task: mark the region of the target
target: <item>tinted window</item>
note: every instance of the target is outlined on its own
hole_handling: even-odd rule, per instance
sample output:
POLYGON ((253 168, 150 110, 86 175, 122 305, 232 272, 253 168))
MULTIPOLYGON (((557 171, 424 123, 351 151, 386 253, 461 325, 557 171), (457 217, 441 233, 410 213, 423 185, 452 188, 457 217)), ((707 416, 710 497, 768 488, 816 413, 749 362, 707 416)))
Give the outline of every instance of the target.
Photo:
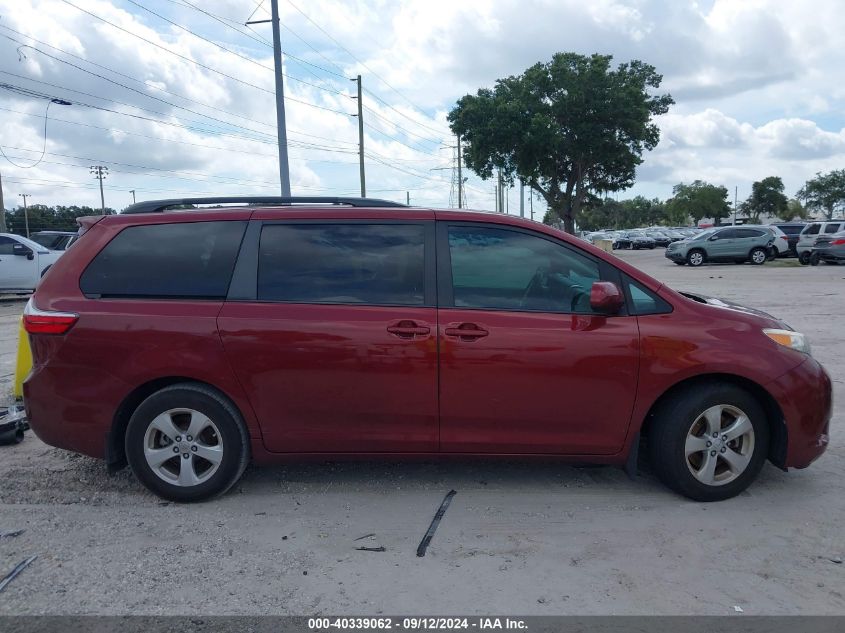
POLYGON ((812 224, 808 226, 805 232, 808 235, 814 235, 818 234, 821 227, 821 225, 816 223, 817 224, 812 224))
POLYGON ((828 224, 825 226, 824 233, 827 234, 832 234, 838 232, 840 229, 840 224, 828 224))
POLYGON ((628 288, 632 303, 631 313, 638 315, 658 314, 672 312, 671 306, 645 287, 629 278, 627 278, 628 288))
POLYGON ((804 227, 803 225, 778 225, 783 232, 788 235, 796 235, 800 234, 804 227))
POLYGON ((391 305, 422 305, 424 301, 424 229, 423 225, 327 224, 309 225, 281 224, 264 226, 260 240, 257 296, 259 300, 310 303, 337 303, 391 305))
POLYGON ((17 243, 16 241, 11 238, 3 236, 0 236, 0 255, 13 255, 13 245, 17 243))
POLYGON ((573 250, 543 238, 520 232, 503 229, 480 227, 449 227, 449 235, 454 301, 456 307, 563 312, 591 313, 589 295, 593 282, 600 280, 598 264, 573 250))
POLYGON ((728 229, 724 229, 716 233, 717 239, 721 240, 728 239, 732 239, 737 237, 737 230, 732 228, 728 229))
POLYGON ((120 232, 94 259, 82 275, 80 286, 84 294, 108 297, 156 297, 225 298, 246 223, 239 221, 175 223, 129 227, 120 232))
POLYGON ((735 229, 735 237, 740 238, 754 238, 763 236, 765 231, 760 229, 742 228, 738 229, 735 229))

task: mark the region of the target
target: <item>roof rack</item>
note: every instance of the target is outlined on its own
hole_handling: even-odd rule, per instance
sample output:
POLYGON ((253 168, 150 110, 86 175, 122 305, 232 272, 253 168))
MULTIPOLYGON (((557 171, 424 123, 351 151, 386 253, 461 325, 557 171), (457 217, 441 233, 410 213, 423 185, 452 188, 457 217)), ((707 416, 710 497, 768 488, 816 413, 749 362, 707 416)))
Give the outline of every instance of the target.
POLYGON ((190 198, 146 201, 133 204, 124 209, 120 214, 159 213, 173 207, 189 205, 234 203, 245 204, 257 204, 277 206, 290 206, 298 204, 309 204, 342 205, 356 207, 407 207, 403 204, 380 199, 345 197, 292 197, 264 196, 260 197, 226 196, 224 197, 190 198))

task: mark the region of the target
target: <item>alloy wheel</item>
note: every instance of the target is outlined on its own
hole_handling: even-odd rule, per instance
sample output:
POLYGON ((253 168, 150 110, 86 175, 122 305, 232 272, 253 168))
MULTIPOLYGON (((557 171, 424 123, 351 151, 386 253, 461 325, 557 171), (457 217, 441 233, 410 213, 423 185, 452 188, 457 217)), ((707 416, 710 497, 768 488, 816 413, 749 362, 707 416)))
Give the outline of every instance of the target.
POLYGON ((145 434, 144 443, 144 456, 151 470, 160 478, 168 483, 178 486, 195 486, 210 479, 218 469, 222 460, 224 447, 219 429, 205 414, 190 408, 175 408, 166 411, 155 417, 150 423, 145 434))
POLYGON ((747 468, 751 461, 754 452, 755 434, 750 418, 740 409, 732 405, 720 404, 708 408, 698 416, 689 429, 685 443, 685 459, 688 469, 697 480, 709 486, 719 486, 727 484, 738 478, 747 468))

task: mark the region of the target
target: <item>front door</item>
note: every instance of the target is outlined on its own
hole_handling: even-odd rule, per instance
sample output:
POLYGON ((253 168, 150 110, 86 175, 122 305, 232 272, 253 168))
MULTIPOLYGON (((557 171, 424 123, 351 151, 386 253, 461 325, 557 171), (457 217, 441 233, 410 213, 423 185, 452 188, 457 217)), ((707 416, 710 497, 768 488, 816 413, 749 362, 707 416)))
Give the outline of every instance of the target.
MULTIPOLYGON (((217 321, 226 352, 259 418, 265 447, 272 452, 432 452, 438 448, 436 307, 434 299, 433 222, 372 223, 302 221, 264 224, 260 231, 254 299, 227 301, 217 321)), ((243 249, 253 248, 248 239, 258 232, 249 230, 243 249)))
POLYGON ((611 266, 551 237, 529 231, 488 224, 438 222, 438 280, 440 284, 439 335, 440 339, 441 451, 448 452, 583 454, 611 454, 621 450, 630 420, 637 384, 639 341, 636 316, 602 316, 591 311, 589 298, 592 282, 604 279, 618 282, 618 274, 611 266))
POLYGON ((34 289, 38 276, 36 272, 37 262, 24 255, 15 255, 14 250, 15 244, 20 249, 24 245, 11 237, 0 236, 0 289, 34 289))

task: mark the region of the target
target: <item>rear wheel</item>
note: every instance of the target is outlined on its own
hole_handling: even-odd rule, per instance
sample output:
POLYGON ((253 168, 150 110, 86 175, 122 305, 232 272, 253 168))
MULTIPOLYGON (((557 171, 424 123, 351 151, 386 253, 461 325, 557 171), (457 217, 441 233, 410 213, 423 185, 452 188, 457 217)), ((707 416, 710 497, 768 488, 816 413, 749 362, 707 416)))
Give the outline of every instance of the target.
POLYGON ((810 263, 810 259, 811 255, 809 251, 803 251, 805 252, 801 252, 798 256, 799 263, 803 265, 807 265, 810 263))
POLYGON ((689 252, 687 256, 687 262, 690 266, 697 267, 702 265, 705 261, 705 255, 703 251, 699 249, 696 249, 689 252))
POLYGON ((767 261, 768 257, 765 249, 761 247, 756 247, 751 250, 749 255, 749 259, 752 264, 759 265, 763 264, 767 261))
POLYGON ((715 382, 693 387, 674 394, 659 406, 649 433, 648 447, 651 464, 658 477, 670 488, 696 501, 716 501, 733 497, 748 487, 757 476, 768 454, 769 430, 764 410, 753 396, 744 390, 731 384, 715 382))
POLYGON ((198 383, 183 383, 164 388, 145 399, 130 418, 125 440, 125 449, 128 461, 134 474, 149 490, 166 499, 181 502, 201 501, 225 493, 241 476, 249 460, 248 437, 241 416, 229 401, 213 389, 198 383))

